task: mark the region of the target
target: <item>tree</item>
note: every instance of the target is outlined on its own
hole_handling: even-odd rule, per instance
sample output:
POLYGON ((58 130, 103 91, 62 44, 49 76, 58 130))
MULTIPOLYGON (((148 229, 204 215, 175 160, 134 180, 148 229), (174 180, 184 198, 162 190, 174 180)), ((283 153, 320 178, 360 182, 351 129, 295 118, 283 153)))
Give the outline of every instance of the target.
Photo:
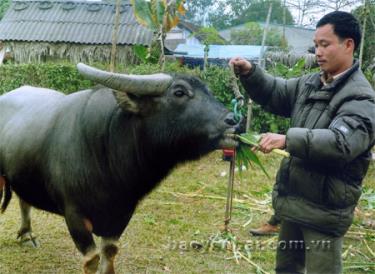
POLYGON ((325 10, 331 11, 340 10, 341 10, 347 7, 351 7, 359 2, 358 0, 324 0, 319 3, 319 6, 325 10))
POLYGON ((9 0, 1 0, 0 3, 0 20, 1 20, 4 14, 8 8, 10 4, 11 1, 9 0))
POLYGON ((226 43, 226 41, 221 37, 219 33, 215 28, 211 27, 202 27, 204 28, 200 28, 197 32, 193 33, 193 35, 201 39, 205 45, 213 45, 211 44, 220 45, 225 45, 226 43))
MULTIPOLYGON (((254 1, 242 0, 229 0, 225 2, 227 2, 227 6, 230 7, 231 13, 229 14, 233 17, 231 18, 234 19, 241 17, 243 15, 244 11, 248 10, 254 3, 254 1)), ((249 19, 248 21, 250 21, 249 19)))
POLYGON ((157 34, 156 39, 160 41, 160 52, 161 50, 160 61, 159 59, 163 71, 164 69, 165 61, 164 46, 165 34, 178 24, 179 20, 179 14, 184 15, 185 11, 184 4, 185 0, 130 0, 134 10, 134 14, 138 22, 143 25, 153 30, 157 34))
POLYGON ((232 30, 230 34, 232 44, 243 45, 260 45, 261 43, 263 30, 259 24, 255 22, 248 22, 244 27, 244 28, 237 30, 232 30))
MULTIPOLYGON (((272 12, 270 22, 273 23, 283 24, 283 19, 284 7, 280 0, 257 0, 252 2, 250 6, 240 14, 237 18, 233 20, 233 24, 240 24, 251 21, 265 22, 270 4, 272 3, 272 12)), ((293 17, 290 11, 286 7, 285 14, 285 24, 293 24, 294 22, 293 17)))
MULTIPOLYGON (((306 22, 306 18, 308 15, 316 13, 316 9, 320 6, 318 5, 323 1, 317 0, 289 0, 287 3, 288 6, 293 9, 297 11, 297 17, 296 24, 298 25, 302 25, 306 22)), ((312 23, 310 19, 310 24, 312 23)))
POLYGON ((186 4, 187 10, 184 18, 189 21, 194 23, 198 25, 203 25, 205 18, 205 17, 209 16, 210 11, 213 10, 212 7, 215 3, 217 1, 211 0, 186 0, 186 4))
POLYGON ((286 0, 287 5, 290 9, 295 10, 297 14, 297 18, 296 23, 298 25, 311 25, 309 26, 315 25, 322 15, 336 10, 344 10, 348 11, 353 8, 360 4, 360 0, 286 0))
MULTIPOLYGON (((250 22, 246 24, 244 28, 239 30, 233 30, 231 33, 231 38, 232 44, 243 45, 261 45, 263 33, 263 29, 258 23, 254 22, 250 22)), ((277 29, 271 28, 268 32, 265 44, 268 46, 286 47, 285 42, 282 37, 282 35, 277 29)))
POLYGON ((285 12, 285 24, 293 24, 294 22, 293 16, 287 6, 284 6, 284 0, 219 0, 215 1, 211 0, 186 0, 187 8, 186 19, 199 25, 203 25, 204 22, 208 22, 210 27, 211 26, 217 29, 222 29, 252 21, 265 22, 271 1, 273 4, 273 9, 271 18, 271 22, 282 24, 284 23, 284 10, 285 12))
POLYGON ((375 3, 367 2, 367 5, 362 5, 354 10, 353 13, 357 18, 362 25, 364 22, 365 18, 367 18, 366 30, 362 35, 364 36, 363 53, 363 68, 364 68, 372 64, 375 57, 375 3))
POLYGON ((217 8, 212 10, 213 11, 209 13, 209 19, 210 25, 216 28, 217 29, 224 29, 229 27, 233 25, 232 24, 233 17, 229 11, 228 6, 223 4, 224 5, 219 5, 217 8))

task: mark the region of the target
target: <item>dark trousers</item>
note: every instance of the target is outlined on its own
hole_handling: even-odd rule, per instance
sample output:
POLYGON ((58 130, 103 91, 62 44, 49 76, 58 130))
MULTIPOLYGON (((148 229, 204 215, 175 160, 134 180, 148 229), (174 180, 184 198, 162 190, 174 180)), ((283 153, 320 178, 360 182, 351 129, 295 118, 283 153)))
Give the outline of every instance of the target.
POLYGON ((343 237, 336 237, 302 226, 298 224, 286 221, 282 221, 279 236, 279 240, 277 248, 276 263, 276 273, 279 274, 303 273, 312 274, 335 274, 342 273, 342 262, 341 257, 343 237))
POLYGON ((275 214, 273 214, 268 221, 269 224, 275 226, 279 225, 281 222, 280 218, 275 214))

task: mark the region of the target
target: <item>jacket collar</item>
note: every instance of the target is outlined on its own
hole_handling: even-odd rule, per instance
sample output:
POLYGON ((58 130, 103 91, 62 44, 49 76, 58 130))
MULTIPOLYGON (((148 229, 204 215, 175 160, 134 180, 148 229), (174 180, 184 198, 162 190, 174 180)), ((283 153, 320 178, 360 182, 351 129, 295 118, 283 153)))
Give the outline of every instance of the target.
POLYGON ((351 68, 330 83, 326 84, 328 85, 323 86, 321 79, 322 74, 323 72, 316 73, 312 75, 312 76, 306 83, 306 85, 313 86, 317 91, 317 89, 324 90, 328 91, 335 90, 341 85, 346 82, 346 81, 353 73, 359 69, 359 64, 358 60, 355 59, 353 64, 351 68))

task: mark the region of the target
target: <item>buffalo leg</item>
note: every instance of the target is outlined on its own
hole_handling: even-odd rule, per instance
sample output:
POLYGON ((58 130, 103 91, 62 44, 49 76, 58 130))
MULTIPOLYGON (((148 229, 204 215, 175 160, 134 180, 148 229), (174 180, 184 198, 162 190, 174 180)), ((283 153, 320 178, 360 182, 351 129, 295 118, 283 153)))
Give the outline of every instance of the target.
POLYGON ((6 184, 4 177, 2 176, 0 176, 0 202, 2 201, 3 195, 3 190, 5 187, 5 182, 6 184))
POLYGON ((85 274, 95 274, 98 268, 100 259, 99 253, 97 252, 95 243, 92 234, 92 227, 91 222, 80 214, 74 209, 69 209, 65 211, 65 219, 71 236, 77 248, 84 256, 84 262, 83 268, 85 274))
POLYGON ((31 206, 26 202, 20 198, 19 197, 19 202, 21 217, 21 226, 18 232, 18 236, 16 237, 21 240, 20 241, 22 245, 30 245, 34 247, 38 247, 39 245, 35 237, 33 236, 31 226, 31 215, 30 217, 31 210, 31 206))
POLYGON ((118 252, 117 241, 118 241, 118 237, 112 238, 107 238, 103 237, 101 243, 101 255, 100 270, 100 274, 113 274, 115 273, 114 266, 114 261, 115 257, 118 252))

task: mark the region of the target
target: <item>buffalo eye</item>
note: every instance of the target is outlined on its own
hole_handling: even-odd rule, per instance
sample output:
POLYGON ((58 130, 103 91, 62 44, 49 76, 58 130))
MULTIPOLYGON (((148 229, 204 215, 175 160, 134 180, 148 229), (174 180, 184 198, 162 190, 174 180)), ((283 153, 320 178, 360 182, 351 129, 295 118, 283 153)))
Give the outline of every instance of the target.
POLYGON ((185 92, 181 90, 176 90, 175 92, 174 90, 174 95, 177 97, 181 97, 185 95, 185 92))

